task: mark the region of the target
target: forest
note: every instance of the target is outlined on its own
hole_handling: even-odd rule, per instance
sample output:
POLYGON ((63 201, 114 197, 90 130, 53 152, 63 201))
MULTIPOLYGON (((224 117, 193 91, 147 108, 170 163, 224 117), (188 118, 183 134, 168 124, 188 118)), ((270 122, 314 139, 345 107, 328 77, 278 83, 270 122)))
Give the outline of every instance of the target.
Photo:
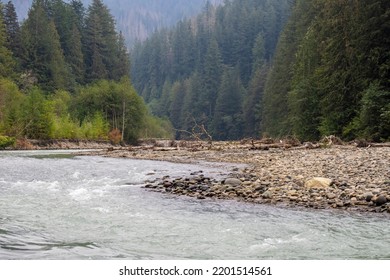
POLYGON ((115 22, 108 9, 101 0, 94 0, 87 9, 80 1, 74 0, 68 3, 61 0, 34 0, 27 17, 20 25, 12 1, 5 4, 1 3, 0 28, 0 148, 13 144, 16 139, 24 138, 39 139, 75 139, 110 140, 115 143, 134 141, 140 137, 167 137, 171 135, 169 122, 155 118, 149 112, 142 98, 138 96, 131 83, 129 75, 130 67, 129 55, 123 36, 115 30, 115 22))
POLYGON ((209 3, 204 8, 202 13, 195 18, 180 21, 175 28, 158 31, 142 44, 137 44, 132 53, 132 79, 137 90, 148 104, 155 115, 162 117, 168 117, 176 130, 176 137, 182 138, 189 134, 181 131, 191 131, 195 124, 203 125, 215 140, 230 140, 245 137, 255 137, 259 135, 260 118, 259 105, 266 79, 274 54, 280 33, 289 15, 290 7, 289 0, 245 0, 243 1, 225 1, 224 5, 215 7, 209 3))
POLYGON ((268 76, 262 101, 262 124, 261 133, 265 132, 272 136, 294 135, 303 140, 316 140, 325 135, 335 135, 347 140, 358 138, 374 141, 390 141, 390 36, 390 2, 385 0, 350 1, 340 0, 323 1, 319 0, 297 0, 293 8, 291 17, 280 38, 272 68, 268 76))
MULTIPOLYGON (((204 4, 208 1, 213 4, 221 4, 225 0, 193 0, 187 1, 179 0, 103 0, 104 4, 109 8, 111 13, 115 19, 117 29, 122 32, 126 40, 128 47, 132 47, 136 41, 142 41, 155 31, 163 27, 169 27, 173 26, 181 19, 194 16, 199 13, 204 4)), ((12 0, 20 20, 24 20, 31 5, 32 0, 12 0)), ((92 0, 81 0, 81 3, 87 6, 91 4, 92 0)), ((67 3, 71 0, 65 0, 67 3)))
POLYGON ((1 4, 0 24, 0 149, 20 138, 48 139, 55 138, 80 139, 103 139, 115 142, 133 142, 142 137, 173 137, 179 139, 191 138, 198 127, 206 138, 216 140, 230 140, 267 137, 279 138, 291 136, 303 141, 316 141, 325 136, 334 135, 345 140, 362 139, 373 141, 390 141, 390 18, 390 2, 385 0, 294 0, 228 0, 218 7, 208 1, 198 16, 181 20, 173 28, 161 28, 143 42, 138 42, 129 52, 123 33, 116 31, 115 20, 102 0, 93 0, 87 8, 82 0, 34 0, 25 20, 19 22, 12 1, 1 4))
POLYGON ((132 77, 135 87, 156 115, 169 118, 176 130, 176 137, 183 138, 196 125, 203 125, 215 140, 229 140, 247 137, 280 137, 292 136, 304 141, 314 141, 328 135, 334 135, 346 140, 361 138, 373 141, 385 141, 390 139, 390 126, 389 55, 390 2, 385 0, 332 0, 328 1, 316 0, 277 1, 261 0, 243 0, 239 1, 225 1, 224 6, 214 7, 208 4, 197 18, 180 21, 175 28, 157 32, 145 42, 136 46, 132 52, 132 77))

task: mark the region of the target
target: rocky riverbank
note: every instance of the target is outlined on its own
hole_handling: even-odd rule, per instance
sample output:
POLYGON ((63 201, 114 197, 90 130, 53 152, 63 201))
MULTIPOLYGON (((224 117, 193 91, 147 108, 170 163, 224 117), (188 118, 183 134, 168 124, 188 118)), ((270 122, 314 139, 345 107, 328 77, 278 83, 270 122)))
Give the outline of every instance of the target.
POLYGON ((16 146, 11 149, 22 150, 67 150, 71 149, 75 150, 88 149, 109 149, 115 147, 108 141, 99 141, 83 140, 57 139, 41 140, 27 139, 18 139, 14 145, 16 146))
POLYGON ((221 142, 209 146, 205 143, 189 147, 182 146, 168 147, 133 147, 118 149, 112 149, 99 153, 105 156, 141 159, 147 159, 186 163, 224 162, 237 164, 240 168, 233 168, 231 174, 220 180, 208 177, 199 172, 184 178, 172 178, 166 175, 152 182, 145 182, 145 189, 153 191, 195 197, 199 199, 232 199, 254 203, 264 203, 288 206, 295 206, 319 209, 327 209, 331 208, 355 211, 382 212, 390 213, 390 147, 368 147, 361 148, 356 145, 334 145, 312 149, 312 146, 266 146, 254 149, 252 144, 221 142))

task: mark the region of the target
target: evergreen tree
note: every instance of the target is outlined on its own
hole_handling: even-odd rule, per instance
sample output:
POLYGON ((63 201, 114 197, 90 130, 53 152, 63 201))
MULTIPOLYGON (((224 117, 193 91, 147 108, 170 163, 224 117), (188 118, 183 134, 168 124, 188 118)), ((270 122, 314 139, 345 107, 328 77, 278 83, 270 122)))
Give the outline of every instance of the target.
POLYGON ((297 0, 293 9, 291 17, 279 39, 275 57, 266 81, 265 89, 262 102, 262 110, 261 133, 269 135, 273 137, 280 137, 293 134, 292 125, 289 116, 291 116, 289 112, 288 94, 291 90, 291 82, 293 75, 293 70, 296 59, 296 55, 300 41, 305 35, 308 27, 310 26, 312 20, 315 15, 307 11, 312 11, 312 2, 305 0, 297 0))
POLYGON ((85 80, 85 71, 84 56, 82 50, 82 38, 79 30, 76 24, 73 24, 73 29, 72 27, 71 35, 69 38, 69 46, 66 59, 71 69, 76 82, 80 84, 84 84, 85 80))
POLYGON ((245 97, 243 105, 243 118, 244 122, 243 126, 243 135, 247 137, 251 137, 255 138, 258 137, 261 130, 261 122, 262 110, 261 112, 262 104, 262 99, 264 91, 267 75, 269 70, 269 66, 267 64, 263 64, 262 67, 258 68, 254 74, 250 82, 247 95, 245 97))
POLYGON ((11 50, 15 58, 20 58, 21 56, 21 50, 22 50, 20 34, 20 28, 15 8, 12 1, 9 1, 4 7, 4 21, 6 29, 7 39, 7 48, 11 50))
POLYGON ((217 140, 237 140, 242 134, 242 100, 245 90, 243 87, 236 69, 226 68, 223 74, 216 104, 215 114, 212 126, 213 137, 217 140))
MULTIPOLYGON (((9 44, 7 38, 6 27, 4 23, 3 14, 4 13, 0 12, 0 77, 11 77, 14 75, 15 65, 16 67, 15 61, 12 55, 12 53, 8 48, 9 44)), ((0 8, 2 11, 2 5, 0 2, 0 8)))
POLYGON ((64 88, 68 88, 72 87, 72 81, 69 69, 64 57, 59 38, 54 21, 49 19, 44 0, 35 0, 29 12, 28 18, 22 26, 22 35, 24 51, 23 62, 24 69, 31 71, 37 77, 38 81, 46 90, 50 90, 64 88))
MULTIPOLYGON (((169 109, 169 116, 174 128, 177 129, 182 129, 182 119, 181 119, 183 111, 183 107, 186 91, 186 90, 185 86, 183 82, 175 82, 172 87, 172 100, 171 105, 169 109)), ((176 137, 180 137, 180 132, 176 132, 176 137)))
POLYGON ((221 79, 222 71, 222 60, 219 49, 217 41, 213 38, 210 42, 205 58, 203 73, 203 89, 199 95, 199 101, 195 104, 200 110, 200 114, 204 115, 204 119, 211 123, 214 114, 218 91, 221 79))
POLYGON ((123 36, 122 32, 119 32, 118 39, 117 38, 118 43, 117 50, 117 54, 118 54, 116 58, 115 65, 116 65, 113 70, 113 76, 116 80, 117 79, 124 77, 128 77, 130 73, 130 59, 128 50, 126 46, 125 38, 123 36))
POLYGON ((118 39, 115 29, 115 23, 113 18, 108 9, 101 0, 93 0, 88 9, 86 20, 85 33, 85 55, 87 70, 87 77, 89 81, 92 81, 102 79, 111 79, 118 80, 122 77, 115 77, 115 70, 119 62, 118 58, 119 54, 118 39))

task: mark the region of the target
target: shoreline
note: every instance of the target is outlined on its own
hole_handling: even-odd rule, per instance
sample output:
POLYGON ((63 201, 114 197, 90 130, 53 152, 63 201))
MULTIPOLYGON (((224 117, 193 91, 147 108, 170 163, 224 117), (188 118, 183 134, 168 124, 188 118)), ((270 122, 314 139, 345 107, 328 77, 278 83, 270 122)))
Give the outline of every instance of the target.
POLYGON ((324 148, 312 148, 304 146, 291 147, 279 146, 262 146, 258 149, 253 149, 253 145, 237 142, 214 142, 212 146, 202 142, 192 142, 192 144, 163 147, 154 145, 135 147, 123 147, 119 148, 111 147, 105 150, 83 153, 78 155, 96 155, 110 157, 152 160, 194 164, 228 164, 232 166, 237 165, 233 170, 232 174, 221 180, 207 177, 201 173, 193 174, 184 178, 172 178, 167 174, 162 174, 162 179, 150 182, 145 182, 144 188, 150 191, 194 197, 198 199, 226 199, 252 203, 267 204, 284 207, 296 207, 314 209, 334 209, 363 212, 390 213, 390 147, 369 147, 361 148, 354 145, 334 145, 324 148))

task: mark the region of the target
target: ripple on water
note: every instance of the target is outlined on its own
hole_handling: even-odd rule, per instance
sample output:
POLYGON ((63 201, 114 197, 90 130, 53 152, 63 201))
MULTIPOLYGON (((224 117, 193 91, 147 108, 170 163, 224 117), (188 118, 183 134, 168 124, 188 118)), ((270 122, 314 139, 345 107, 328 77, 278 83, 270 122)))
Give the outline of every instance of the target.
POLYGON ((168 175, 175 176, 187 176, 192 172, 202 169, 206 173, 221 174, 219 170, 205 167, 156 162, 92 157, 66 158, 49 158, 45 157, 31 158, 14 156, 10 157, 0 156, 0 259, 108 259, 112 258, 143 259, 355 259, 389 259, 390 245, 388 241, 390 234, 390 223, 387 217, 325 211, 312 211, 275 208, 271 206, 247 204, 229 201, 200 200, 144 191, 139 185, 142 181, 168 175))

